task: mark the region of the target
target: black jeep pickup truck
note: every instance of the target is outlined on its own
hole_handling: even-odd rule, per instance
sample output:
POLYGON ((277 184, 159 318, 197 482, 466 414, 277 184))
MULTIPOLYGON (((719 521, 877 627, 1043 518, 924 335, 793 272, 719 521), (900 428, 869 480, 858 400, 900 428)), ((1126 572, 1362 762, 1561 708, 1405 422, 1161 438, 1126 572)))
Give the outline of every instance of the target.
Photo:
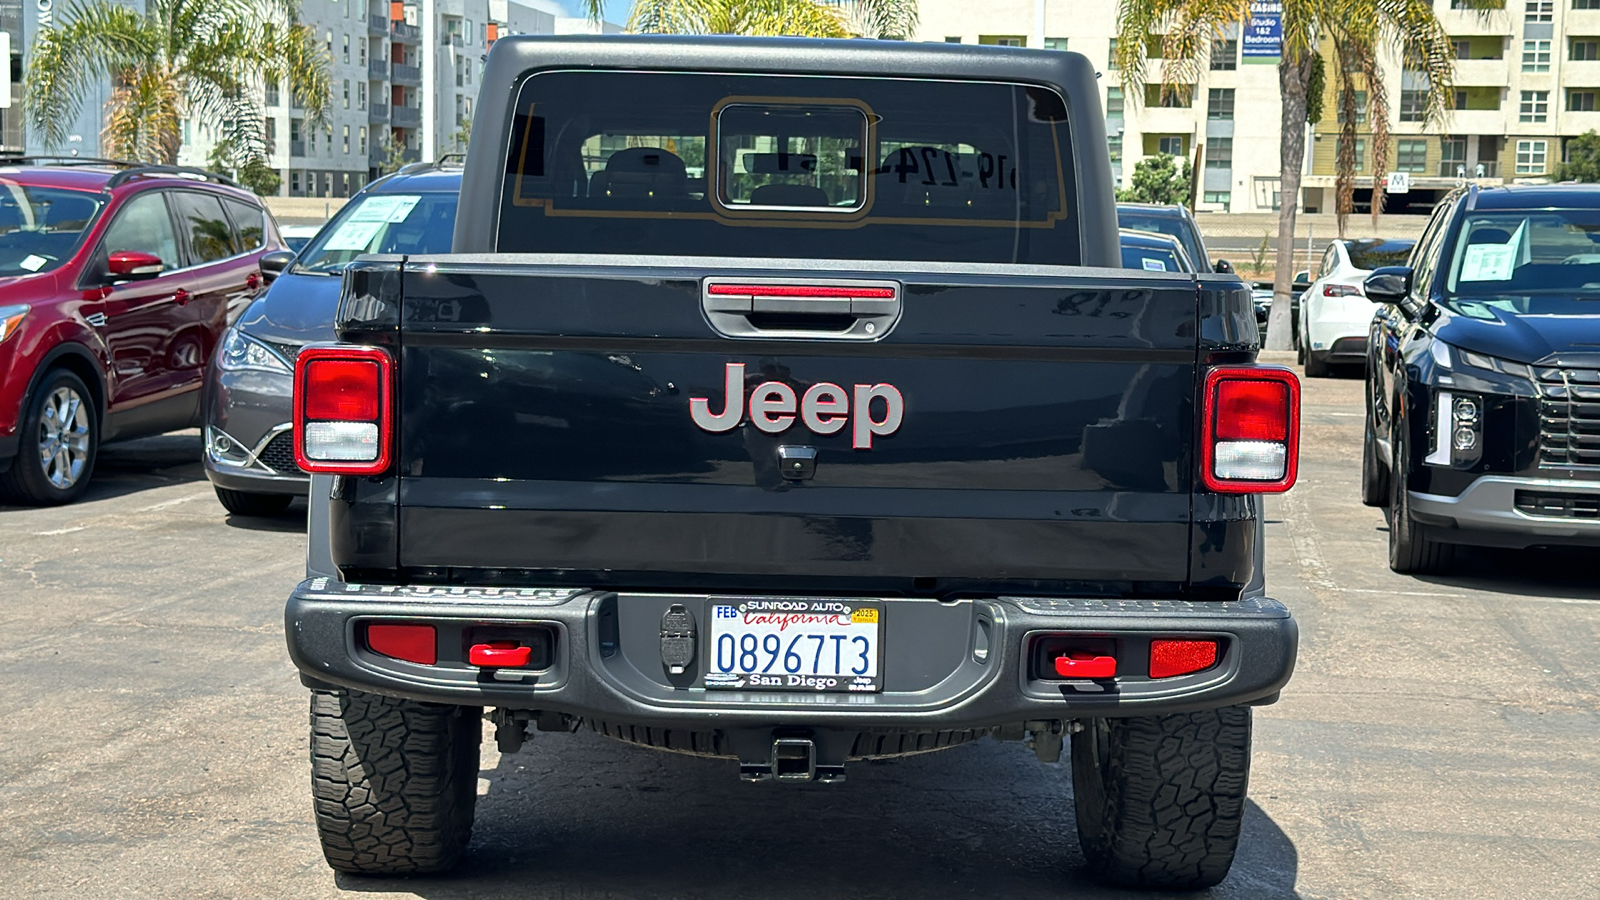
POLYGON ((1261 497, 1295 481, 1299 385, 1287 370, 1259 366, 1250 294, 1235 277, 1121 270, 1103 121, 1092 66, 1079 54, 887 42, 625 37, 505 38, 489 54, 451 255, 361 259, 346 272, 334 343, 309 347, 297 357, 294 430, 299 463, 312 474, 311 573, 287 601, 288 650, 311 691, 315 814, 329 865, 355 873, 435 872, 454 865, 469 841, 484 710, 505 753, 537 732, 594 731, 639 745, 730 759, 749 781, 842 781, 850 762, 941 749, 986 737, 1028 741, 1041 760, 1057 761, 1069 736, 1079 837, 1091 869, 1114 884, 1199 888, 1224 878, 1236 850, 1247 782, 1252 705, 1272 702, 1291 675, 1298 636, 1287 609, 1263 593, 1261 497))

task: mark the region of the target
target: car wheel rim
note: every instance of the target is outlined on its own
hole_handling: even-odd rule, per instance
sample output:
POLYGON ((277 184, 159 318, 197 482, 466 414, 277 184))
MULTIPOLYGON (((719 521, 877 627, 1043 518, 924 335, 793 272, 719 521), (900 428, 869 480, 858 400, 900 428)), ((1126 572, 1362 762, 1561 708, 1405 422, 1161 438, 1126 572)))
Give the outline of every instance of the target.
POLYGON ((90 440, 89 416, 82 397, 71 387, 62 386, 51 392, 45 400, 40 418, 38 447, 39 461, 45 479, 57 490, 68 490, 81 479, 88 463, 90 440))

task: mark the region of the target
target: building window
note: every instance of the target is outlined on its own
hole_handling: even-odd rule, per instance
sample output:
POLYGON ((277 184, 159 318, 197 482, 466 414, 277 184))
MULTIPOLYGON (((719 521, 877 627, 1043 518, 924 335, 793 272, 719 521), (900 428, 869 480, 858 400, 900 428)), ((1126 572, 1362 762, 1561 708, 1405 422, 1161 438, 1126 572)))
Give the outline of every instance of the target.
POLYGON ((1596 90, 1569 90, 1567 97, 1567 110, 1572 111, 1596 111, 1596 90))
POLYGON ((1420 122, 1424 121, 1426 110, 1428 92, 1420 90, 1402 90, 1400 97, 1399 122, 1420 122))
POLYGON ((1192 104, 1194 85, 1165 85, 1147 84, 1145 94, 1145 105, 1149 107, 1176 108, 1189 108, 1192 104))
POLYGON ((1450 0, 1450 8, 1453 10, 1476 10, 1472 0, 1450 0))
POLYGON ((342 152, 349 155, 350 149, 350 126, 345 124, 342 128, 342 152))
POLYGON ((1115 38, 1109 38, 1108 61, 1107 70, 1114 70, 1118 68, 1117 61, 1117 50, 1118 40, 1115 38))
POLYGON ((358 42, 358 64, 364 66, 367 64, 367 42, 363 40, 358 42))
POLYGON ((1205 191, 1203 194, 1203 202, 1208 205, 1220 205, 1223 212, 1228 212, 1231 204, 1231 192, 1225 191, 1205 191))
POLYGON ((344 109, 350 109, 350 83, 349 79, 344 79, 342 83, 342 100, 344 109))
MULTIPOLYGON (((1592 61, 1600 59, 1600 39, 1585 37, 1572 39, 1570 49, 1570 59, 1577 61, 1592 61)), ((1600 4, 1600 0, 1595 1, 1600 4)))
POLYGON ((1105 114, 1107 118, 1124 118, 1124 96, 1121 88, 1108 88, 1105 114))
POLYGON ((1397 142, 1397 158, 1396 167, 1397 171, 1412 173, 1423 173, 1426 169, 1426 162, 1428 141, 1421 139, 1402 139, 1397 142))
POLYGON ((1122 162, 1123 140, 1123 135, 1119 132, 1108 135, 1107 141, 1111 165, 1118 168, 1122 162))
POLYGON ((1471 45, 1471 40, 1453 40, 1452 45, 1454 49, 1454 57, 1457 59, 1470 59, 1471 45))
POLYGON ((1547 40, 1523 40, 1522 45, 1522 60, 1521 71, 1526 72, 1548 72, 1550 68, 1550 48, 1551 42, 1547 40))
POLYGON ((963 42, 961 36, 947 36, 943 39, 945 43, 959 44, 963 42))
POLYGON ((357 84, 358 109, 365 111, 367 107, 367 84, 363 81, 358 81, 357 84))
POLYGON ((1572 0, 1571 8, 1580 10, 1589 9, 1600 9, 1600 0, 1572 0))
POLYGON ((275 152, 276 146, 277 128, 276 126, 277 120, 270 116, 265 118, 264 123, 264 134, 267 154, 271 154, 275 152))
POLYGON ((1519 121, 1527 123, 1541 123, 1547 121, 1548 115, 1548 91, 1521 91, 1519 114, 1519 121))
POLYGON ((1232 138, 1210 138, 1205 148, 1205 168, 1225 170, 1231 169, 1232 155, 1232 138))
MULTIPOLYGON (((1354 141, 1354 171, 1359 173, 1365 171, 1365 159, 1366 139, 1357 137, 1354 141)), ((1345 137, 1340 135, 1336 143, 1336 152, 1341 152, 1345 144, 1345 137)))
POLYGON ((328 59, 332 58, 334 50, 333 34, 331 29, 325 32, 325 47, 328 59))
POLYGON ((1044 40, 1044 49, 1049 50, 1062 51, 1066 51, 1068 48, 1069 39, 1065 37, 1046 37, 1044 40))
POLYGON ((291 170, 290 175, 290 189, 292 194, 298 194, 301 190, 301 174, 299 170, 291 170))
POLYGON ((1516 146, 1516 173, 1520 175, 1539 175, 1546 173, 1547 151, 1548 142, 1544 140, 1518 140, 1516 146))
POLYGON ((342 43, 342 59, 345 64, 349 64, 350 60, 350 38, 348 34, 343 36, 342 43))
POLYGON ((1177 156, 1186 156, 1185 144, 1185 138, 1179 134, 1170 136, 1159 136, 1157 143, 1158 153, 1177 156))
POLYGON ((1265 209, 1278 210, 1281 206, 1281 178, 1277 176, 1255 176, 1253 180, 1254 196, 1256 207, 1265 209))
POLYGON ((367 129, 364 125, 358 128, 358 152, 361 154, 367 154, 367 129))
MULTIPOLYGON (((1367 119, 1368 103, 1368 94, 1364 91, 1353 91, 1356 120, 1357 124, 1365 123, 1367 119)), ((1341 124, 1347 120, 1342 100, 1336 98, 1335 103, 1337 107, 1336 121, 1341 124)))
POLYGON ((265 87, 265 97, 264 102, 267 107, 277 107, 281 104, 279 82, 275 80, 270 80, 265 87))
POLYGON ((1214 40, 1211 46, 1209 69, 1213 71, 1229 71, 1237 69, 1238 49, 1238 41, 1234 39, 1226 39, 1222 40, 1214 40))
POLYGON ((1213 88, 1208 90, 1208 118, 1216 120, 1234 120, 1235 96, 1235 89, 1229 88, 1213 88))
POLYGON ((1466 152, 1467 140, 1462 137, 1448 137, 1440 139, 1440 156, 1439 177, 1466 177, 1466 152))
POLYGON ((1026 47, 1026 36, 1018 35, 979 35, 978 44, 985 45, 1015 47, 1026 47))
POLYGON ((1553 0, 1526 0, 1525 9, 1525 22, 1553 22, 1553 10, 1554 4, 1553 0))

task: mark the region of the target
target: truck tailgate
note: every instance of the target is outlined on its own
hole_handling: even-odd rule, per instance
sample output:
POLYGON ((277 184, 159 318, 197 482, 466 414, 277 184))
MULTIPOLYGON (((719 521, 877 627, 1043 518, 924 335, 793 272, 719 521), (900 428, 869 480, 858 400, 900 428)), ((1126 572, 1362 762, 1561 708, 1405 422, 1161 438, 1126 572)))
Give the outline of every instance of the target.
POLYGON ((1095 269, 805 263, 754 265, 748 260, 596 264, 551 258, 458 256, 409 259, 400 279, 398 562, 407 569, 470 568, 620 586, 772 591, 838 588, 913 591, 1067 589, 1089 581, 1179 585, 1187 579, 1189 535, 1199 284, 1193 277, 1095 269), (722 283, 897 284, 898 319, 867 340, 793 334, 780 315, 744 337, 721 334, 706 311, 708 273, 722 283), (756 428, 748 407, 761 384, 785 384, 797 399, 824 382, 869 405, 818 421, 824 434, 783 404, 784 388, 767 391, 766 428, 756 428), (696 397, 718 424, 697 424, 690 405, 696 397), (884 398, 886 385, 903 400, 898 424, 884 398), (734 388, 740 416, 726 412, 734 388))

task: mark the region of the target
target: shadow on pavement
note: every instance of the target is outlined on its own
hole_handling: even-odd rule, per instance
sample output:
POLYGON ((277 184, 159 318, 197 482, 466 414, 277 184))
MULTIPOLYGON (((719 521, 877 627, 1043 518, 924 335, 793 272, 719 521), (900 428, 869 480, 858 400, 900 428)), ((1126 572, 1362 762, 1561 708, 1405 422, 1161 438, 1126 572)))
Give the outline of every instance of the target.
POLYGON ((1594 575, 1595 550, 1590 548, 1512 550, 1474 547, 1459 553, 1450 574, 1439 576, 1417 576, 1418 581, 1436 585, 1513 594, 1569 599, 1600 599, 1600 586, 1594 575))
POLYGON ((253 531, 306 534, 308 519, 308 508, 305 501, 297 498, 284 513, 271 516, 243 516, 235 514, 226 514, 224 521, 230 527, 253 531))
POLYGON ((1293 898, 1299 858, 1292 841, 1255 803, 1249 803, 1238 859, 1227 881, 1208 892, 1179 895, 1108 890, 1087 879, 1077 845, 1068 766, 1041 764, 1020 745, 985 741, 934 754, 849 767, 847 784, 798 786, 740 783, 731 761, 702 759, 635 748, 586 732, 572 736, 539 734, 519 754, 507 755, 482 775, 474 841, 465 862, 451 876, 409 879, 336 878, 340 889, 357 892, 400 891, 435 900, 514 897, 652 898, 802 898, 1101 897, 1293 898))

